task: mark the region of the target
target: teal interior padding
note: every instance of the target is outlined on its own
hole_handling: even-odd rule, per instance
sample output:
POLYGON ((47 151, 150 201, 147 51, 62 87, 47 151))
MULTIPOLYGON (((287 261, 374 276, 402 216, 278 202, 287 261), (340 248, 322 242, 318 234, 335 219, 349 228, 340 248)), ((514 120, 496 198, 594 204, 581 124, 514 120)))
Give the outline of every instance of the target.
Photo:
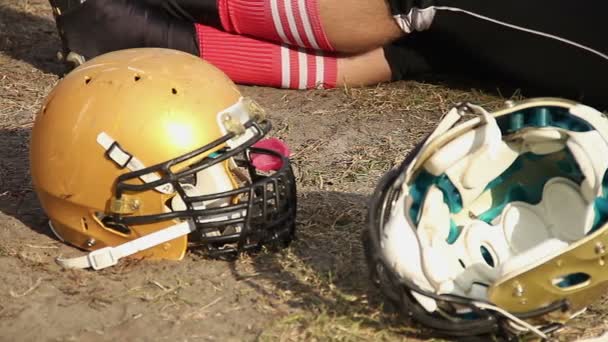
MULTIPOLYGON (((506 194, 500 203, 496 203, 491 209, 479 215, 479 219, 488 223, 495 219, 503 210, 508 203, 519 201, 531 204, 537 204, 541 201, 543 189, 547 181, 555 176, 547 173, 534 184, 526 184, 519 182, 515 182, 511 184, 506 194)), ((519 156, 510 168, 509 168, 486 187, 486 190, 491 190, 495 188, 522 168, 521 164, 524 160, 535 161, 542 165, 542 161, 553 158, 553 154, 545 155, 538 155, 531 153, 526 153, 519 156)), ((560 160, 560 163, 556 165, 562 173, 560 176, 570 179, 579 184, 582 180, 582 174, 576 163, 572 154, 568 152, 564 154, 565 158, 560 160)))
POLYGON ((424 170, 422 170, 416 178, 410 189, 410 195, 414 200, 410 210, 410 216, 415 223, 418 224, 419 218, 419 213, 424 197, 431 185, 436 185, 442 192, 444 197, 444 201, 448 206, 451 213, 456 213, 462 210, 462 201, 460 195, 455 187, 446 174, 443 174, 437 177, 424 170))
POLYGON ((509 131, 515 132, 525 127, 525 118, 524 113, 518 112, 520 113, 515 113, 507 117, 509 121, 508 120, 508 125, 506 125, 504 122, 501 126, 501 121, 507 121, 500 118, 497 121, 502 132, 505 132, 504 125, 509 127, 509 131))
POLYGON ((446 242, 447 240, 447 243, 451 244, 455 242, 459 236, 462 229, 462 228, 457 226, 455 222, 452 220, 450 220, 450 230, 446 242))
MULTIPOLYGON (((413 202, 409 212, 411 220, 417 225, 420 219, 420 213, 424 198, 430 186, 435 185, 441 190, 444 196, 444 203, 446 203, 450 209, 450 213, 456 213, 462 210, 462 202, 459 194, 453 184, 445 174, 436 177, 426 171, 422 170, 418 175, 410 188, 409 194, 412 198, 413 202)), ((450 219, 450 231, 446 240, 449 243, 454 243, 460 234, 460 228, 450 219)))
POLYGON ((409 195, 413 200, 411 208, 409 213, 412 220, 416 225, 419 223, 419 214, 421 207, 423 199, 431 185, 434 184, 435 177, 426 171, 422 170, 417 176, 412 184, 409 189, 409 195))
MULTIPOLYGON (((436 177, 425 171, 421 171, 410 190, 410 195, 413 199, 413 203, 410 209, 410 217, 418 225, 421 206, 424 201, 424 197, 431 185, 435 185, 444 195, 444 201, 450 209, 450 213, 455 214, 462 210, 462 202, 457 190, 453 184, 445 174, 436 177)), ((524 183, 526 177, 521 181, 514 181, 500 198, 494 198, 495 202, 491 208, 478 216, 479 219, 490 224, 496 217, 500 215, 507 204, 516 201, 520 201, 532 204, 541 202, 542 192, 546 182, 556 176, 551 173, 543 174, 534 184, 524 183)), ((494 191, 507 180, 513 179, 517 173, 523 170, 525 161, 534 161, 541 165, 555 158, 554 154, 538 155, 531 153, 526 153, 519 156, 507 170, 493 180, 486 186, 485 191, 494 191)), ((571 153, 567 152, 559 162, 554 163, 560 171, 559 175, 580 183, 583 177, 571 153)), ((450 231, 446 241, 451 244, 458 238, 461 229, 451 220, 450 225, 450 231)), ((601 212, 608 213, 608 197, 600 204, 606 209, 601 212)), ((603 222, 601 216, 597 215, 599 222, 603 222)))
POLYGON ((451 213, 456 213, 462 211, 462 200, 460 194, 457 189, 450 180, 447 175, 443 174, 444 175, 439 176, 435 183, 442 192, 451 213))
POLYGON ((506 180, 504 179, 508 179, 514 174, 518 171, 522 169, 523 165, 523 161, 522 161, 521 157, 518 157, 504 172, 491 181, 490 181, 486 187, 486 190, 492 189, 501 184, 506 180))
POLYGON ((566 160, 560 160, 556 162, 556 164, 563 172, 568 173, 573 173, 578 167, 574 162, 573 158, 571 154, 567 154, 572 158, 570 158, 566 160))
POLYGON ((542 188, 529 191, 526 191, 523 186, 519 185, 513 185, 509 190, 508 194, 502 202, 478 216, 478 220, 479 219, 485 222, 489 223, 495 218, 501 214, 505 206, 509 203, 515 201, 529 202, 534 202, 540 200, 540 194, 537 194, 533 191, 542 191, 542 188))
MULTIPOLYGON (((536 204, 540 202, 544 185, 550 179, 556 176, 556 171, 559 176, 568 178, 579 184, 583 180, 583 176, 571 153, 566 148, 564 151, 546 155, 538 155, 531 153, 526 153, 519 156, 511 166, 487 185, 485 190, 496 192, 497 198, 493 198, 496 202, 491 209, 481 214, 478 218, 489 223, 500 214, 508 203, 515 201, 522 201, 532 204, 536 204), (537 177, 534 184, 527 183, 525 175, 519 180, 512 180, 524 167, 524 163, 533 161, 541 165, 554 165, 558 169, 537 177), (506 190, 499 187, 507 180, 513 181, 506 190), (498 196, 499 191, 502 195, 498 196)), ((567 109, 556 107, 534 107, 497 118, 497 122, 503 134, 509 134, 526 127, 541 127, 554 126, 577 132, 584 132, 594 130, 591 126, 582 120, 569 114, 567 109)), ((410 195, 414 201, 408 213, 415 224, 419 223, 420 210, 426 194, 431 185, 436 185, 442 192, 444 196, 444 201, 448 206, 452 214, 462 211, 462 202, 460 194, 446 174, 434 176, 422 169, 413 181, 410 188, 410 195)), ((603 180, 603 194, 595 200, 594 206, 595 214, 592 232, 608 219, 608 171, 603 180)), ((448 243, 456 242, 461 230, 451 219, 449 235, 445 238, 448 243)))
POLYGON ((503 134, 508 133, 512 133, 526 127, 545 127, 550 126, 562 128, 577 132, 584 132, 594 130, 589 124, 582 120, 569 114, 568 109, 559 107, 533 107, 509 114, 496 119, 499 126, 503 134))

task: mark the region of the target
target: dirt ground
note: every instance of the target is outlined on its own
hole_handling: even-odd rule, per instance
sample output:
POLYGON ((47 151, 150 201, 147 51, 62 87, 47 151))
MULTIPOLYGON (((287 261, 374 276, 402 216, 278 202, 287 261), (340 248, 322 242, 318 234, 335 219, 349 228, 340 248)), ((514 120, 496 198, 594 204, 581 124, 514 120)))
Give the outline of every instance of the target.
MULTIPOLYGON (((0 0, 0 341, 207 341, 323 341, 398 340, 427 341, 439 339, 414 324, 396 316, 383 307, 379 293, 369 285, 360 239, 365 218, 367 198, 379 177, 404 158, 405 154, 451 105, 459 101, 473 101, 492 108, 498 106, 507 98, 518 97, 518 92, 499 93, 465 80, 449 87, 443 82, 403 82, 363 89, 339 89, 328 91, 290 91, 242 86, 243 93, 253 97, 269 110, 275 128, 272 134, 286 140, 293 150, 299 189, 298 240, 281 253, 260 255, 235 262, 209 261, 189 253, 182 262, 125 262, 100 272, 62 269, 53 261, 58 255, 73 256, 81 253, 59 242, 51 235, 30 183, 28 168, 28 139, 34 116, 45 96, 62 75, 64 68, 54 59, 59 43, 47 2, 40 0, 0 0)), ((608 329, 606 300, 590 309, 559 335, 559 340, 572 341, 581 336, 596 336, 608 329)))

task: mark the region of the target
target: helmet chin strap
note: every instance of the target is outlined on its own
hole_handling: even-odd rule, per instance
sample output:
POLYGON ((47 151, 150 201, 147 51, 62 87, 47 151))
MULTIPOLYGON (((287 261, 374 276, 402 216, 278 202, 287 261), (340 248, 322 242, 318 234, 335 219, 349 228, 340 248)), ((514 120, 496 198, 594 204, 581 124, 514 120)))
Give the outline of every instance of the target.
MULTIPOLYGON (((119 144, 118 142, 105 132, 100 132, 97 137, 97 141, 103 148, 107 156, 120 168, 127 168, 131 171, 138 171, 147 167, 138 158, 124 150, 119 144)), ((150 183, 161 179, 159 175, 155 173, 149 173, 140 176, 141 180, 147 183, 150 183)), ((155 189, 160 192, 166 194, 170 194, 175 192, 171 183, 166 183, 156 187, 155 189)))
POLYGON ((507 311, 493 305, 488 304, 483 302, 473 301, 473 305, 477 306, 478 308, 483 309, 495 311, 499 313, 510 320, 515 324, 519 326, 528 331, 532 332, 541 338, 546 340, 548 338, 547 335, 532 325, 517 317, 507 311))
POLYGON ((57 258, 56 261, 60 266, 67 268, 77 268, 81 269, 90 268, 98 270, 112 266, 117 264, 120 259, 135 254, 139 252, 164 243, 193 232, 196 228, 192 221, 188 220, 130 241, 115 247, 107 247, 96 250, 84 256, 72 258, 57 258))

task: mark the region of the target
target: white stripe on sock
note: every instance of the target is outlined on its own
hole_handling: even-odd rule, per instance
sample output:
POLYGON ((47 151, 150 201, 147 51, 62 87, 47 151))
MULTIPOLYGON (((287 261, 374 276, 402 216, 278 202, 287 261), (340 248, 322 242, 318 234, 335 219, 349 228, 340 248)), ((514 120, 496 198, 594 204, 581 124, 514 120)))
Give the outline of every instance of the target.
POLYGON ((323 86, 324 82, 324 59, 323 54, 319 52, 317 56, 315 57, 316 71, 316 80, 315 87, 323 86))
POLYGON ((290 51, 285 45, 281 45, 281 71, 282 87, 285 88, 289 88, 290 86, 291 75, 290 74, 290 59, 289 55, 290 51))
POLYGON ((308 71, 307 56, 303 48, 298 50, 299 73, 299 89, 305 89, 307 88, 308 76, 308 71))
POLYGON ((295 22, 295 18, 291 4, 291 0, 284 0, 285 9, 286 15, 290 30, 298 46, 303 47, 304 47, 303 41, 302 40, 299 34, 296 23, 295 22))
POLYGON ((310 43, 312 48, 318 50, 320 49, 313 32, 306 8, 306 0, 298 0, 298 4, 300 15, 303 25, 304 30, 307 38, 310 43))
POLYGON ((283 29, 279 12, 279 10, 277 2, 279 0, 270 0, 271 10, 272 17, 275 28, 280 38, 281 38, 283 42, 287 43, 291 43, 288 39, 283 29))

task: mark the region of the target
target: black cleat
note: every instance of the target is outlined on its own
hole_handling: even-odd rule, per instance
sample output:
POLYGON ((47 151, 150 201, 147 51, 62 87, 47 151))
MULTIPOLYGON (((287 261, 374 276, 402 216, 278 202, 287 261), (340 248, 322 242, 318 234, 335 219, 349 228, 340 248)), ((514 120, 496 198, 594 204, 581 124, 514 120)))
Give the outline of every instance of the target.
POLYGON ((79 66, 85 62, 85 57, 74 51, 71 51, 63 28, 62 21, 63 16, 75 10, 83 4, 87 0, 49 0, 52 10, 56 25, 62 44, 62 50, 57 52, 57 56, 58 60, 65 63, 70 69, 79 66))
POLYGON ((69 67, 76 67, 88 60, 109 52, 126 49, 152 47, 174 49, 200 56, 196 32, 192 21, 174 15, 162 7, 151 4, 144 0, 50 0, 53 10, 57 27, 62 43, 62 51, 57 54, 69 67))

